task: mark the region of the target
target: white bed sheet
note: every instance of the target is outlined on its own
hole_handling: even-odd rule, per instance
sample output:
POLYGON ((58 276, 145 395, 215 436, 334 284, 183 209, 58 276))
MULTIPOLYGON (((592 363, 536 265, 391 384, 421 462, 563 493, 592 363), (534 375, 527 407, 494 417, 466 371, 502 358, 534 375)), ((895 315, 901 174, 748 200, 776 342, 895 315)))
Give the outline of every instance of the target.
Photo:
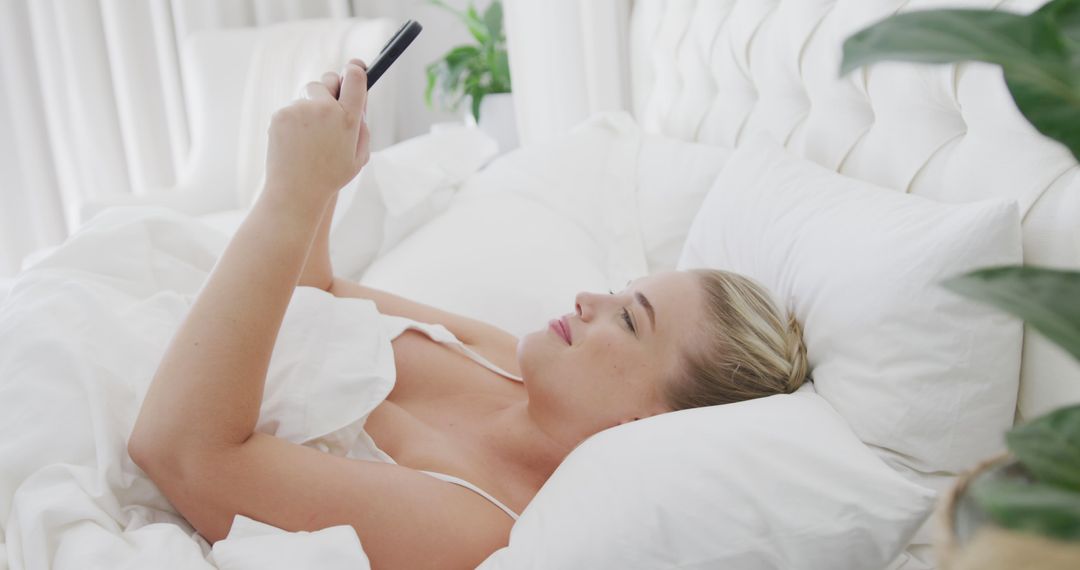
MULTIPOLYGON (((238 515, 228 537, 211 547, 176 511, 127 454, 125 446, 144 396, 166 346, 226 244, 226 235, 191 217, 161 208, 115 208, 97 217, 59 248, 19 275, 0 313, 0 535, 0 568, 76 568, 369 568, 365 553, 353 528, 343 525, 309 533, 291 533, 238 515)), ((393 352, 374 304, 370 300, 338 298, 315 288, 299 287, 291 300, 272 358, 257 430, 333 453, 346 454, 362 432, 363 420, 393 387, 393 352)))

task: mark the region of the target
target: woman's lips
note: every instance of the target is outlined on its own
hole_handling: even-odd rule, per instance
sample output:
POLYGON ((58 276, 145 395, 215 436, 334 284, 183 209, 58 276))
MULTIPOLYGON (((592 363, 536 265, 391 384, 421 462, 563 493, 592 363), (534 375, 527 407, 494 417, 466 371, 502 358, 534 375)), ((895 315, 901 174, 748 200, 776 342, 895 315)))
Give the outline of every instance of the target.
POLYGON ((568 328, 562 319, 552 319, 549 323, 549 327, 569 345, 571 344, 569 332, 568 328))
POLYGON ((560 318, 560 322, 563 328, 568 344, 572 344, 572 332, 569 324, 567 315, 560 318))

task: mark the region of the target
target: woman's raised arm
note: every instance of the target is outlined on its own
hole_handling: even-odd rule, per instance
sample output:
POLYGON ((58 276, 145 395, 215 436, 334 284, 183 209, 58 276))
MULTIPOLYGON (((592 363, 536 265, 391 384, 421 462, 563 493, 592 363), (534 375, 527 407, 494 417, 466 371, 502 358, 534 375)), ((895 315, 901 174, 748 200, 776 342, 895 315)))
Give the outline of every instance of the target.
POLYGON ((276 112, 270 125, 265 188, 221 256, 168 347, 151 384, 127 446, 135 462, 184 461, 184 455, 197 455, 206 449, 241 445, 252 435, 257 421, 270 357, 285 314, 321 220, 331 198, 362 168, 369 158, 369 135, 362 119, 366 103, 366 73, 359 65, 349 64, 337 99, 321 81, 307 84, 304 98, 276 112))

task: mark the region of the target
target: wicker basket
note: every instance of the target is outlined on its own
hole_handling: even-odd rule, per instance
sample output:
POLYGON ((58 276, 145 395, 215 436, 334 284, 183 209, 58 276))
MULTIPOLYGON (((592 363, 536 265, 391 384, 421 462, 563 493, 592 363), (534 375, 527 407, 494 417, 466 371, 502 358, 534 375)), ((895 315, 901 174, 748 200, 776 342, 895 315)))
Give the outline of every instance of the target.
POLYGON ((1023 471, 1012 456, 1005 454, 983 462, 973 470, 961 476, 951 490, 939 503, 935 516, 939 523, 939 540, 935 544, 940 570, 1080 570, 1080 542, 1063 542, 1033 534, 1011 531, 989 523, 985 516, 965 493, 972 482, 983 477, 1011 477, 1023 471))

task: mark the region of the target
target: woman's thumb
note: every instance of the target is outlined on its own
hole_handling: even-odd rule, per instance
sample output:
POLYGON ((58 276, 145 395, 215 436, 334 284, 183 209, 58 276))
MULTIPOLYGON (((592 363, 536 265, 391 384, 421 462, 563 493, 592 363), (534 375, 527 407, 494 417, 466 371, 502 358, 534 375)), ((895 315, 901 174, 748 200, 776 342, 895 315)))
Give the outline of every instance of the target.
POLYGON ((365 109, 367 97, 367 80, 366 71, 357 64, 350 62, 344 69, 341 90, 339 101, 343 108, 356 116, 358 126, 359 120, 365 109))

